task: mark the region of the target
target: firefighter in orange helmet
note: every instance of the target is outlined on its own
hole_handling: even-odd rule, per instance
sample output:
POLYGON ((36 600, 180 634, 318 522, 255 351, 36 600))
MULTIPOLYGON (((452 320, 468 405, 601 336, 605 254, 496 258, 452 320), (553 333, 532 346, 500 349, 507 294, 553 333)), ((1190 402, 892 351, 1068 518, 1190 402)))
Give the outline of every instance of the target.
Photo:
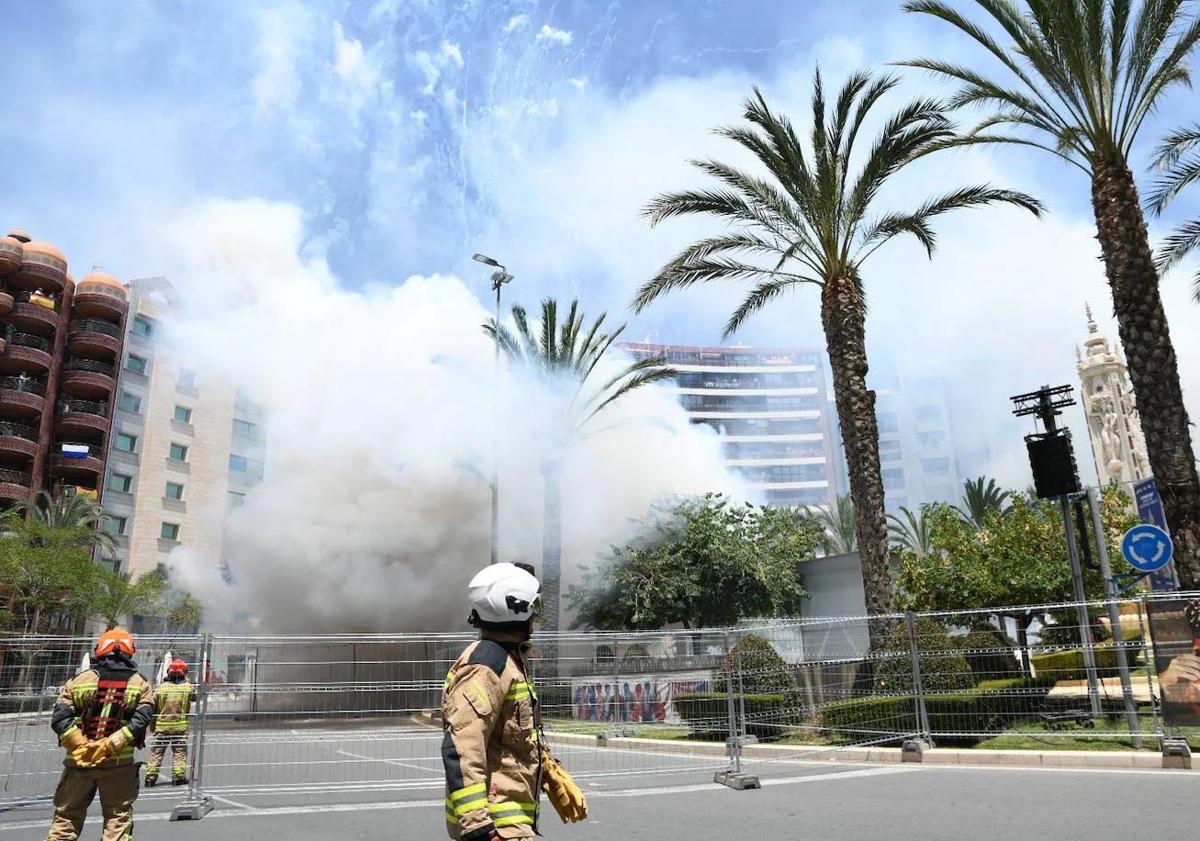
POLYGON ((187 681, 188 665, 181 659, 175 659, 168 665, 165 682, 156 687, 155 694, 156 717, 151 727, 155 737, 145 775, 145 784, 148 788, 156 785, 160 767, 169 748, 172 754, 172 785, 186 785, 187 753, 189 725, 189 710, 196 697, 195 688, 187 681))
POLYGON ((104 633, 95 644, 90 667, 72 678, 61 690, 51 717, 51 726, 67 753, 62 776, 54 796, 54 817, 45 841, 76 841, 82 830, 89 807, 98 791, 104 820, 102 841, 130 841, 133 831, 133 805, 138 793, 138 774, 134 759, 134 747, 141 744, 154 712, 154 694, 151 685, 138 671, 133 658, 137 648, 131 634, 116 627, 104 633))

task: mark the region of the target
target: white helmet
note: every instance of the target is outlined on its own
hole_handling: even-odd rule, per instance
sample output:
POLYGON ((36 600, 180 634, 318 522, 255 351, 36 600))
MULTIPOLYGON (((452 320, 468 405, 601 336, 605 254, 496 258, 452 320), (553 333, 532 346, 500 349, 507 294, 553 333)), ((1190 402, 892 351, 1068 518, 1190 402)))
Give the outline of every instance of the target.
POLYGON ((471 620, 489 624, 521 623, 529 620, 538 612, 540 584, 531 571, 511 563, 498 563, 486 567, 473 577, 469 585, 469 598, 473 611, 471 620))

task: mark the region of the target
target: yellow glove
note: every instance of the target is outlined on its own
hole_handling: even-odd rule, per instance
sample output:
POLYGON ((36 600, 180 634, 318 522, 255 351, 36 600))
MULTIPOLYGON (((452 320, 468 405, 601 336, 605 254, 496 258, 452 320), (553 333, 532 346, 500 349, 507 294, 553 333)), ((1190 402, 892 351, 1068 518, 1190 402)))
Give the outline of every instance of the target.
POLYGON ((563 823, 583 821, 589 815, 585 796, 573 779, 561 764, 550 755, 548 751, 542 751, 542 787, 563 823))
POLYGON ((73 752, 72 757, 82 767, 93 767, 118 754, 132 739, 132 733, 129 728, 125 727, 103 740, 89 742, 86 746, 73 752))
POLYGON ((88 748, 89 742, 81 730, 76 727, 68 732, 60 738, 60 744, 67 752, 72 762, 79 765, 88 748))

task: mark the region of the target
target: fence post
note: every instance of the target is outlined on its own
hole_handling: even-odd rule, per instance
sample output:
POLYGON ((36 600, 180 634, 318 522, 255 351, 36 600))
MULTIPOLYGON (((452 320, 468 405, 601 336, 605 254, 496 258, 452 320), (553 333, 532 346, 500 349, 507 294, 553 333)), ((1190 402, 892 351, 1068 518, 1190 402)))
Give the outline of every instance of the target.
POLYGON ((1158 705, 1158 696, 1155 690, 1156 674, 1153 648, 1150 638, 1150 632, 1147 626, 1148 618, 1146 603, 1146 596, 1143 592, 1139 598, 1138 614, 1144 665, 1146 674, 1155 739, 1159 742, 1160 751, 1164 740, 1169 735, 1160 724, 1158 705))
POLYGON ((902 743, 902 761, 922 761, 924 751, 933 745, 931 731, 927 713, 919 655, 916 621, 916 614, 909 610, 905 615, 905 621, 910 650, 914 700, 914 709, 919 738, 906 740, 902 743))
POLYGON ((1106 593, 1107 605, 1121 685, 1124 708, 1134 748, 1143 748, 1143 742, 1136 704, 1133 693, 1129 668, 1119 610, 1116 602, 1117 596, 1116 584, 1113 579, 1098 497, 1095 488, 1088 487, 1087 500, 1092 516, 1093 529, 1106 593))
POLYGON ((199 820, 213 808, 212 797, 203 794, 202 775, 208 713, 209 680, 213 645, 212 634, 204 634, 201 641, 200 676, 196 704, 196 716, 197 726, 192 728, 193 738, 193 749, 190 756, 190 768, 188 794, 186 799, 174 807, 170 816, 170 821, 185 820, 199 820))
POLYGON ((735 674, 735 658, 737 659, 736 668, 739 685, 741 685, 740 664, 740 650, 735 654, 730 642, 730 635, 727 630, 724 635, 727 714, 728 718, 728 731, 727 746, 731 766, 714 774, 714 782, 738 790, 762 788, 757 776, 743 772, 741 759, 742 743, 741 733, 744 726, 744 706, 742 706, 742 725, 738 723, 738 713, 739 705, 735 698, 734 682, 735 674))

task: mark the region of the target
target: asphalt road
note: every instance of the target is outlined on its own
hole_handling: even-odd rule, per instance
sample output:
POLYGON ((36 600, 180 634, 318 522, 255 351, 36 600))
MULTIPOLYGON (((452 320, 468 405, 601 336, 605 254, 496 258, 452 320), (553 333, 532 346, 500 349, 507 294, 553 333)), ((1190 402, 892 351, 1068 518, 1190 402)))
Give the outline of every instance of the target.
MULTIPOLYGON (((611 841, 615 839, 819 839, 823 841, 860 841, 877 838, 892 841, 959 841, 964 838, 1126 841, 1130 838, 1191 838, 1200 815, 1200 772, 829 764, 798 762, 766 768, 762 790, 737 792, 706 781, 709 771, 666 772, 633 778, 593 777, 585 779, 593 815, 583 824, 563 827, 551 811, 542 826, 546 838, 568 841, 611 841)), ((391 791, 297 794, 283 798, 279 792, 250 792, 237 796, 217 795, 216 809, 199 823, 166 822, 177 792, 159 789, 145 792, 138 803, 137 838, 206 841, 271 837, 299 841, 338 839, 443 839, 441 789, 410 788, 391 791)), ((48 810, 39 805, 0 817, 0 841, 33 841, 44 837, 48 810)), ((90 821, 84 837, 99 838, 98 822, 90 821)))

